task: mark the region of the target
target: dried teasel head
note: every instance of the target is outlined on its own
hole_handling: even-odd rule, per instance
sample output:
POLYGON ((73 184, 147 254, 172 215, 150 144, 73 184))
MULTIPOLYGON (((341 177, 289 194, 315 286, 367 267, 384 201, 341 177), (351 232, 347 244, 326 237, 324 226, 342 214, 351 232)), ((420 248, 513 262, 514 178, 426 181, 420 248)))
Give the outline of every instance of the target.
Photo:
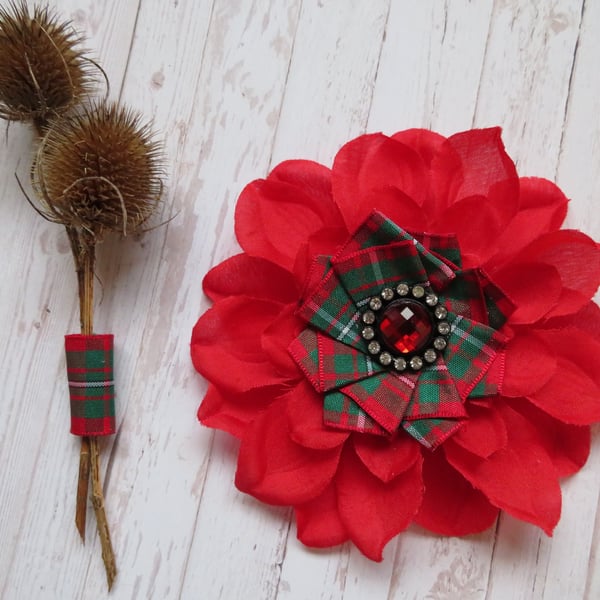
POLYGON ((7 120, 32 121, 40 130, 51 117, 61 114, 80 102, 91 91, 95 83, 94 71, 95 65, 80 47, 81 39, 68 21, 62 21, 47 7, 36 6, 31 16, 25 0, 13 0, 6 7, 0 7, 0 117, 7 120))
POLYGON ((84 107, 75 114, 58 119, 51 124, 40 146, 32 171, 32 185, 42 205, 40 212, 49 220, 89 234, 98 242, 107 232, 134 233, 140 230, 156 209, 162 193, 163 160, 162 147, 156 140, 149 124, 144 122, 138 113, 109 101, 84 107))

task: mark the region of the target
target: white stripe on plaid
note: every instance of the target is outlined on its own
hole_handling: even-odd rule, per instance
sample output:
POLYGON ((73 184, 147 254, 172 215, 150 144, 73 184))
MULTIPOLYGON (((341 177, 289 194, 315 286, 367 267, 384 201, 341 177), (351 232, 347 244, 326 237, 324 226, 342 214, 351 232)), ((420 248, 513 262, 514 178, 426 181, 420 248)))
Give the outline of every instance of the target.
POLYGON ((466 341, 483 352, 488 356, 495 356, 496 350, 480 340, 468 333, 460 326, 460 322, 463 321, 463 317, 458 314, 451 326, 451 334, 455 335, 461 339, 466 341))

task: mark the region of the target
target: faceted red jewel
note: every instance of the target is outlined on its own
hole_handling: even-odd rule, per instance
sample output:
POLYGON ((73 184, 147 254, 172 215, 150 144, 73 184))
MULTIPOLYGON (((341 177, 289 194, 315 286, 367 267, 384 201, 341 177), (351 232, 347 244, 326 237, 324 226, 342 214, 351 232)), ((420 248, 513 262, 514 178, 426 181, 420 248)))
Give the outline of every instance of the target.
POLYGON ((409 299, 403 299, 391 303, 383 313, 379 325, 382 340, 390 349, 395 350, 402 354, 408 354, 422 350, 429 341, 433 330, 432 318, 428 309, 422 303, 409 299))

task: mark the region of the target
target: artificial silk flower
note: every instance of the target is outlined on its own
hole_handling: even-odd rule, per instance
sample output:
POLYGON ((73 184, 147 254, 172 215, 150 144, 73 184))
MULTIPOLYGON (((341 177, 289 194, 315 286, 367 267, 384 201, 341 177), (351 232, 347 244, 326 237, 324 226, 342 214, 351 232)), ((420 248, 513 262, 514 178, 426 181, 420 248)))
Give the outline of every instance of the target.
POLYGON ((600 251, 596 243, 580 231, 559 229, 567 212, 567 198, 555 184, 540 178, 520 178, 502 143, 499 128, 466 131, 446 138, 425 129, 359 136, 341 148, 331 169, 311 161, 295 160, 279 164, 266 179, 250 182, 237 201, 235 231, 243 252, 214 267, 204 278, 204 291, 215 302, 193 328, 191 350, 194 366, 210 383, 197 415, 203 424, 229 432, 241 440, 235 486, 267 503, 294 506, 299 539, 308 546, 327 547, 351 540, 369 559, 380 560, 386 543, 413 522, 441 535, 465 535, 490 528, 501 509, 552 534, 561 510, 560 478, 580 470, 590 449, 590 423, 600 420, 600 310, 591 300, 600 282, 600 251))

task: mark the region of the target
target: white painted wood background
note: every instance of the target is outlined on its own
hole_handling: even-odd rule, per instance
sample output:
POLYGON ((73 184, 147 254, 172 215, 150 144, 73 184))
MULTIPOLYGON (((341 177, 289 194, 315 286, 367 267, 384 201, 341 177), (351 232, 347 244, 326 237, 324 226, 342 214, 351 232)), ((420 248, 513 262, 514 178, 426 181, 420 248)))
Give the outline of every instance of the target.
MULTIPOLYGON (((233 488, 237 443, 229 436, 200 427, 194 415, 206 385, 190 366, 188 346, 192 326, 207 304, 201 293, 201 277, 213 265, 236 252, 233 230, 234 202, 242 187, 285 158, 307 157, 329 164, 343 142, 366 131, 394 132, 409 127, 430 127, 446 135, 475 126, 503 125, 506 146, 522 174, 544 176, 557 181, 571 199, 568 223, 600 240, 600 0, 55 0, 56 7, 88 36, 88 45, 110 75, 112 94, 151 115, 165 140, 169 162, 166 216, 179 212, 173 222, 140 238, 104 244, 98 269, 104 292, 96 307, 96 330, 116 333, 119 434, 102 446, 108 513, 119 570, 111 597, 121 599, 461 599, 595 599, 600 597, 600 428, 595 433, 592 454, 584 471, 564 482, 563 517, 552 539, 533 527, 502 515, 495 530, 462 539, 438 538, 414 526, 387 546, 383 564, 370 563, 348 544, 330 551, 310 551, 297 542, 290 509, 267 508, 233 488)), ((12 125, 0 144, 0 594, 5 600, 103 598, 108 596, 93 516, 88 520, 87 545, 82 547, 73 523, 78 440, 69 435, 62 335, 78 328, 75 276, 64 231, 40 219, 23 199, 13 175, 27 176, 32 136, 24 126, 12 125)))

